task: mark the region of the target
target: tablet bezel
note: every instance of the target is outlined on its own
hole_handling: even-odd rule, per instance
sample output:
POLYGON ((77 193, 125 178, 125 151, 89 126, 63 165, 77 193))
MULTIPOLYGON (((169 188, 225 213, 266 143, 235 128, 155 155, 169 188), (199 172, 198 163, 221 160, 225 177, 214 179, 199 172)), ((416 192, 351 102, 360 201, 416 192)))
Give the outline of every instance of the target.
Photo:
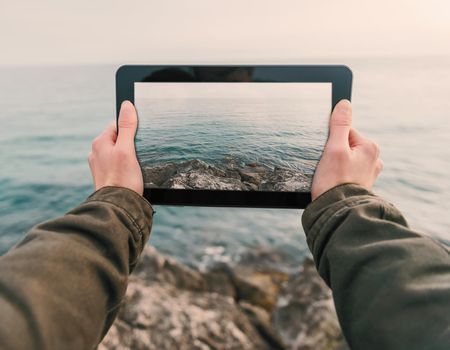
MULTIPOLYGON (((352 72, 347 66, 341 65, 123 65, 116 71, 116 118, 118 118, 121 103, 126 100, 134 102, 134 88, 136 82, 148 82, 149 75, 157 71, 173 69, 191 72, 195 69, 251 69, 259 74, 252 74, 259 79, 249 82, 275 82, 284 83, 288 82, 309 83, 332 83, 332 109, 341 98, 351 100, 352 80, 352 72)), ((182 189, 145 188, 143 196, 153 204, 162 205, 229 207, 304 209, 312 201, 310 192, 245 191, 182 189)), ((186 82, 186 80, 170 79, 158 79, 158 82, 186 82)), ((217 82, 244 83, 237 81, 213 80, 217 82)), ((193 81, 197 83, 207 82, 206 81, 193 81)))

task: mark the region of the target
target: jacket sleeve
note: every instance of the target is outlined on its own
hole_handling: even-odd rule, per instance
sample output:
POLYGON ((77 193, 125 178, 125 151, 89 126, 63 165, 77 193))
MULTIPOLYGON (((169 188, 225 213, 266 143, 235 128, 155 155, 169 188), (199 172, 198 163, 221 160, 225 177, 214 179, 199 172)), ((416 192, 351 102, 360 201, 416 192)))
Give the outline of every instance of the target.
POLYGON ((402 215, 394 206, 361 187, 353 184, 346 184, 335 187, 323 194, 310 204, 305 211, 302 220, 309 247, 313 255, 319 273, 332 290, 337 313, 344 335, 352 349, 409 349, 450 349, 450 257, 448 248, 428 237, 419 234, 410 229, 402 215))
POLYGON ((33 227, 21 242, 0 258, 0 344, 2 349, 92 349, 100 342, 114 320, 126 289, 128 276, 137 262, 139 256, 150 235, 154 210, 148 201, 132 190, 120 187, 110 186, 99 189, 92 194, 81 204, 59 218, 41 223, 33 227))

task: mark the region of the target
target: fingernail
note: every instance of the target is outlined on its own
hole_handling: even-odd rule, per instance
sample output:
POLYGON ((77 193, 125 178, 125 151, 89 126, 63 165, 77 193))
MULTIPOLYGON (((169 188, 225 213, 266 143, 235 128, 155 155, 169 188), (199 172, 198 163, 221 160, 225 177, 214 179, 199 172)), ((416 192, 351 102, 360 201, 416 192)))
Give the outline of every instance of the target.
POLYGON ((337 111, 341 113, 345 113, 346 114, 351 112, 351 104, 349 100, 344 99, 344 100, 339 101, 339 102, 336 106, 337 111))
POLYGON ((123 101, 121 105, 121 109, 124 108, 124 109, 128 109, 134 106, 132 104, 129 100, 124 100, 126 101, 123 101))

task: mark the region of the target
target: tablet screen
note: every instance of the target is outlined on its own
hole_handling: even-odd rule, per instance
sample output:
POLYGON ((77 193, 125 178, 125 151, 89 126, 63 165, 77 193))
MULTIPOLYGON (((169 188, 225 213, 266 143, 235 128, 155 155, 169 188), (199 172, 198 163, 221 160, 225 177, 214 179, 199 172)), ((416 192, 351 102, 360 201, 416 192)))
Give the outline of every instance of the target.
POLYGON ((146 188, 259 191, 298 192, 310 192, 312 177, 323 150, 328 135, 328 122, 331 109, 331 83, 300 83, 208 82, 202 83, 180 82, 136 82, 134 88, 134 99, 139 119, 136 143, 137 158, 142 168, 146 188))

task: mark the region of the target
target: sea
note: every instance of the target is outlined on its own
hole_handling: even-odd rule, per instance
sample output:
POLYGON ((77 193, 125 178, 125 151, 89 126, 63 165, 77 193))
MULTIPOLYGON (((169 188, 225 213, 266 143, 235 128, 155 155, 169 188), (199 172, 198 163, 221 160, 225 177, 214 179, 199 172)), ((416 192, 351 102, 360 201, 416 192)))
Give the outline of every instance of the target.
MULTIPOLYGON (((0 67, 0 253, 4 253, 23 238, 27 231, 36 224, 62 215, 81 202, 94 190, 87 160, 92 141, 115 117, 114 73, 118 65, 93 65, 89 66, 52 66, 0 67)), ((403 213, 411 227, 418 232, 431 236, 448 245, 450 240, 450 57, 362 57, 327 61, 322 59, 311 63, 346 64, 352 69, 354 76, 353 94, 354 126, 364 135, 376 141, 380 146, 385 167, 374 187, 373 191, 395 205, 403 213)), ((309 253, 301 223, 302 210, 280 209, 220 208, 155 206, 156 211, 149 244, 180 261, 192 266, 203 268, 216 261, 232 262, 247 250, 261 247, 279 251, 296 264, 301 262, 309 253)))
MULTIPOLYGON (((331 104, 331 89, 321 89, 308 106, 304 98, 273 98, 266 96, 255 98, 242 97, 238 98, 195 98, 191 99, 161 98, 155 99, 149 98, 137 99, 135 103, 139 116, 139 125, 136 138, 136 151, 141 166, 152 166, 174 162, 179 163, 187 160, 198 159, 218 167, 224 167, 231 162, 241 167, 252 162, 270 168, 278 167, 291 170, 306 175, 311 179, 327 138, 327 127, 331 104)), ((257 91, 260 84, 255 84, 251 87, 257 91)), ((275 84, 278 89, 283 89, 283 84, 275 84)))

